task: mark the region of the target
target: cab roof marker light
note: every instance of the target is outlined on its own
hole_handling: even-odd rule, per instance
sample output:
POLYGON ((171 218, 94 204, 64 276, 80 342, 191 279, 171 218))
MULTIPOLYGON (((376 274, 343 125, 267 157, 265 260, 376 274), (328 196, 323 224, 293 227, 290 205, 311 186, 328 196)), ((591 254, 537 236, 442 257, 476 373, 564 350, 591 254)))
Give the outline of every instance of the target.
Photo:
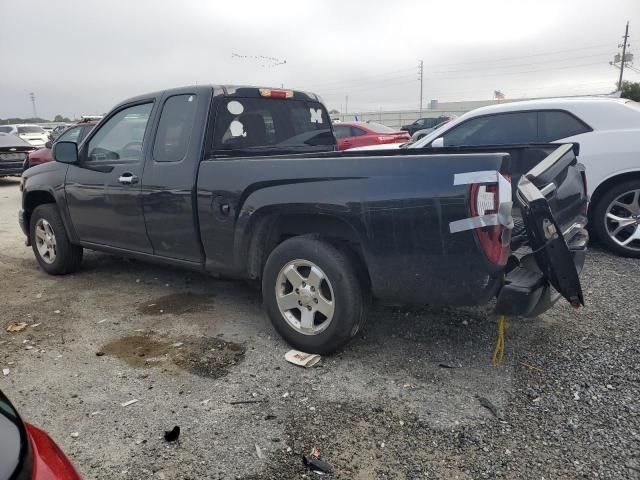
POLYGON ((259 88, 259 92, 262 97, 273 98, 287 98, 285 99, 293 98, 294 92, 291 90, 281 90, 265 88, 259 88))

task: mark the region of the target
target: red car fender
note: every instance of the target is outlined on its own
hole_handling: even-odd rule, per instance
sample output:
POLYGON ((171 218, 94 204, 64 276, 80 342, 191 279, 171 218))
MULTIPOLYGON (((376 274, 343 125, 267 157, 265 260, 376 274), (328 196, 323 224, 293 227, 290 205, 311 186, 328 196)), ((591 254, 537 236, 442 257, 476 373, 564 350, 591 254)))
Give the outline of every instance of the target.
POLYGON ((32 475, 32 480, 82 480, 82 478, 62 451, 45 432, 25 422, 33 454, 32 475))

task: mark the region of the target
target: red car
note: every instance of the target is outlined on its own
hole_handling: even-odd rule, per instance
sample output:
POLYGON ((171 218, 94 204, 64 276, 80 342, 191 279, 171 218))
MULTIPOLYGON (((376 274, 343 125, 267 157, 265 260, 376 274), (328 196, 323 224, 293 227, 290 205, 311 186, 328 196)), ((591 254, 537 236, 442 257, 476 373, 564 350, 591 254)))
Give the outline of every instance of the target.
MULTIPOLYGON (((81 122, 71 127, 70 127, 57 137, 56 141, 70 141, 78 144, 82 141, 98 122, 95 120, 91 120, 81 122)), ((52 142, 50 141, 45 144, 45 147, 36 150, 30 154, 24 164, 24 170, 33 166, 52 161, 52 154, 51 150, 52 142)))
POLYGON ((409 142, 411 138, 408 132, 399 131, 378 123, 370 122, 342 122, 333 125, 334 133, 337 140, 339 150, 345 150, 351 148, 378 144, 401 143, 409 142))
POLYGON ((19 415, 4 394, 0 390, 0 478, 14 480, 82 480, 78 473, 61 450, 45 432, 33 426, 22 421, 19 415))

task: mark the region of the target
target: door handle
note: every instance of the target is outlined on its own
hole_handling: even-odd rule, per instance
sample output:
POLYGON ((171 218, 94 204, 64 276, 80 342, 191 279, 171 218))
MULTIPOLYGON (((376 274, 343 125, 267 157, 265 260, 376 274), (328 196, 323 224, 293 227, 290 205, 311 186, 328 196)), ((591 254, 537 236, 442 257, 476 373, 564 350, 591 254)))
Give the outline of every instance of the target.
POLYGON ((134 184, 138 183, 139 179, 138 176, 135 175, 129 172, 126 172, 121 175, 118 179, 119 183, 127 185, 134 184))

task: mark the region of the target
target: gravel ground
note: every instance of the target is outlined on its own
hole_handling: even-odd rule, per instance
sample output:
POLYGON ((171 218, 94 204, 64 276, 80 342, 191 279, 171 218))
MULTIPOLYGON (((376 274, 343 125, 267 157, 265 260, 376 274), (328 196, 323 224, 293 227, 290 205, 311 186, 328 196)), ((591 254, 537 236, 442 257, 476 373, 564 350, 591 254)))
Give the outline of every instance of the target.
POLYGON ((363 334, 339 354, 324 359, 320 366, 306 371, 283 360, 288 348, 271 327, 261 309, 259 294, 244 283, 211 279, 201 275, 88 252, 79 273, 54 279, 40 271, 17 226, 18 180, 0 179, 0 289, 4 297, 0 337, 0 368, 10 368, 10 374, 0 377, 0 387, 13 401, 26 419, 48 431, 87 479, 190 478, 288 479, 316 477, 302 465, 301 456, 316 446, 322 458, 333 465, 333 473, 323 478, 355 479, 596 478, 611 479, 640 478, 640 367, 638 282, 640 261, 615 257, 594 247, 589 255, 583 281, 587 307, 577 311, 562 303, 536 321, 513 319, 508 330, 504 365, 493 367, 490 360, 497 327, 489 309, 430 308, 407 310, 376 306, 363 334), (177 425, 181 427, 180 442, 166 443, 162 434, 177 425), (18 333, 6 332, 7 324, 26 321, 30 326, 18 333), (488 399, 496 414, 481 404, 488 399))

